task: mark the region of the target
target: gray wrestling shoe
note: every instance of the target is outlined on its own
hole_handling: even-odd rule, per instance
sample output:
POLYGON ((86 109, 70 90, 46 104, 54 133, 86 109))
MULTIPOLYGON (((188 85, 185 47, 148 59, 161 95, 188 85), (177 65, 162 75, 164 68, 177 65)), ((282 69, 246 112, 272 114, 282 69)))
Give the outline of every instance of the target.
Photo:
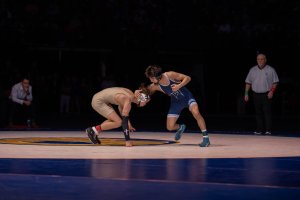
POLYGON ((101 144, 100 140, 99 140, 97 135, 96 132, 97 134, 96 128, 94 131, 93 127, 90 127, 86 129, 86 132, 90 140, 93 144, 101 144))

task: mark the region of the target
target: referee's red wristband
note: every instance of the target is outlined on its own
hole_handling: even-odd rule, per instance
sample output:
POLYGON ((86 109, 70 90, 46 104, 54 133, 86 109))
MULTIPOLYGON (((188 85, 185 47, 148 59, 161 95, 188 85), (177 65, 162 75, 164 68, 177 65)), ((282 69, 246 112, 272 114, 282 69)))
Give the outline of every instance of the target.
POLYGON ((271 88, 270 92, 271 90, 274 94, 275 91, 275 88, 271 88))

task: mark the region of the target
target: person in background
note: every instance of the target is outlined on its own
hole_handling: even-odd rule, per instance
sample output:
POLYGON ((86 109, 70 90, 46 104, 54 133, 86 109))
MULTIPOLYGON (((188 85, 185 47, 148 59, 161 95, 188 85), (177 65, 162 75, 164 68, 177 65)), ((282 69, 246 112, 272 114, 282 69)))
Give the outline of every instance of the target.
POLYGON ((15 84, 12 88, 11 95, 10 93, 9 99, 11 100, 11 104, 9 116, 9 128, 14 128, 13 122, 13 118, 16 110, 18 106, 24 106, 27 108, 28 114, 27 126, 30 127, 35 128, 39 127, 35 124, 35 116, 34 105, 32 101, 33 99, 32 90, 32 86, 29 85, 29 79, 28 77, 24 77, 20 83, 15 84))
POLYGON ((144 94, 151 96, 155 91, 159 91, 164 93, 171 97, 171 105, 167 117, 167 122, 166 124, 169 131, 177 130, 175 136, 175 140, 179 140, 186 127, 184 124, 176 124, 182 110, 186 107, 188 107, 194 117, 197 121, 198 125, 201 130, 203 134, 203 142, 198 144, 199 147, 209 147, 210 143, 204 119, 199 111, 198 105, 193 95, 185 86, 190 82, 191 78, 186 75, 172 71, 167 72, 163 73, 161 67, 157 65, 150 65, 146 70, 145 74, 148 79, 153 83, 147 87, 142 84, 139 90, 134 91, 137 98, 141 97, 140 92, 143 90, 148 92, 144 94))
POLYGON ((265 55, 259 54, 257 57, 257 63, 259 64, 251 68, 245 81, 246 82, 245 91, 245 101, 248 102, 249 100, 249 93, 250 86, 253 91, 253 99, 256 113, 257 129, 254 133, 255 135, 259 135, 262 133, 263 129, 264 118, 265 118, 266 128, 266 135, 271 135, 272 117, 272 98, 279 81, 277 74, 274 68, 266 64, 267 60, 265 55))

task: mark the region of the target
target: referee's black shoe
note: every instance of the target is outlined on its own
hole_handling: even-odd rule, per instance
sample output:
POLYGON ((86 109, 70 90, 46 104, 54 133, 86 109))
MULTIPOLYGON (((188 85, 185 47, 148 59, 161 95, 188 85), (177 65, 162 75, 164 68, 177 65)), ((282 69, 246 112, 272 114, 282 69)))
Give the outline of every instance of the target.
POLYGON ((95 130, 91 127, 90 127, 86 129, 86 132, 90 140, 93 144, 101 144, 100 140, 98 138, 96 130, 95 130))

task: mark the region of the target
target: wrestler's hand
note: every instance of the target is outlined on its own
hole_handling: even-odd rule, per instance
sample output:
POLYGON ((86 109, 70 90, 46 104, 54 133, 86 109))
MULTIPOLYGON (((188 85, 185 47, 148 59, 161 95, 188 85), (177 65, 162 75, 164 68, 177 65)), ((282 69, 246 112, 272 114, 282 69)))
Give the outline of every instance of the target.
POLYGON ((249 100, 249 95, 245 95, 245 97, 244 97, 246 102, 250 101, 249 100))
POLYGON ((172 84, 171 87, 173 92, 178 91, 176 90, 180 89, 179 85, 175 84, 172 84))
POLYGON ((123 147, 132 147, 131 141, 129 140, 130 141, 126 141, 126 145, 123 147))
POLYGON ((133 132, 137 130, 133 127, 131 126, 133 125, 129 125, 129 132, 133 132))
POLYGON ((142 97, 141 92, 143 91, 141 90, 136 90, 135 92, 135 96, 137 99, 141 99, 142 97))

